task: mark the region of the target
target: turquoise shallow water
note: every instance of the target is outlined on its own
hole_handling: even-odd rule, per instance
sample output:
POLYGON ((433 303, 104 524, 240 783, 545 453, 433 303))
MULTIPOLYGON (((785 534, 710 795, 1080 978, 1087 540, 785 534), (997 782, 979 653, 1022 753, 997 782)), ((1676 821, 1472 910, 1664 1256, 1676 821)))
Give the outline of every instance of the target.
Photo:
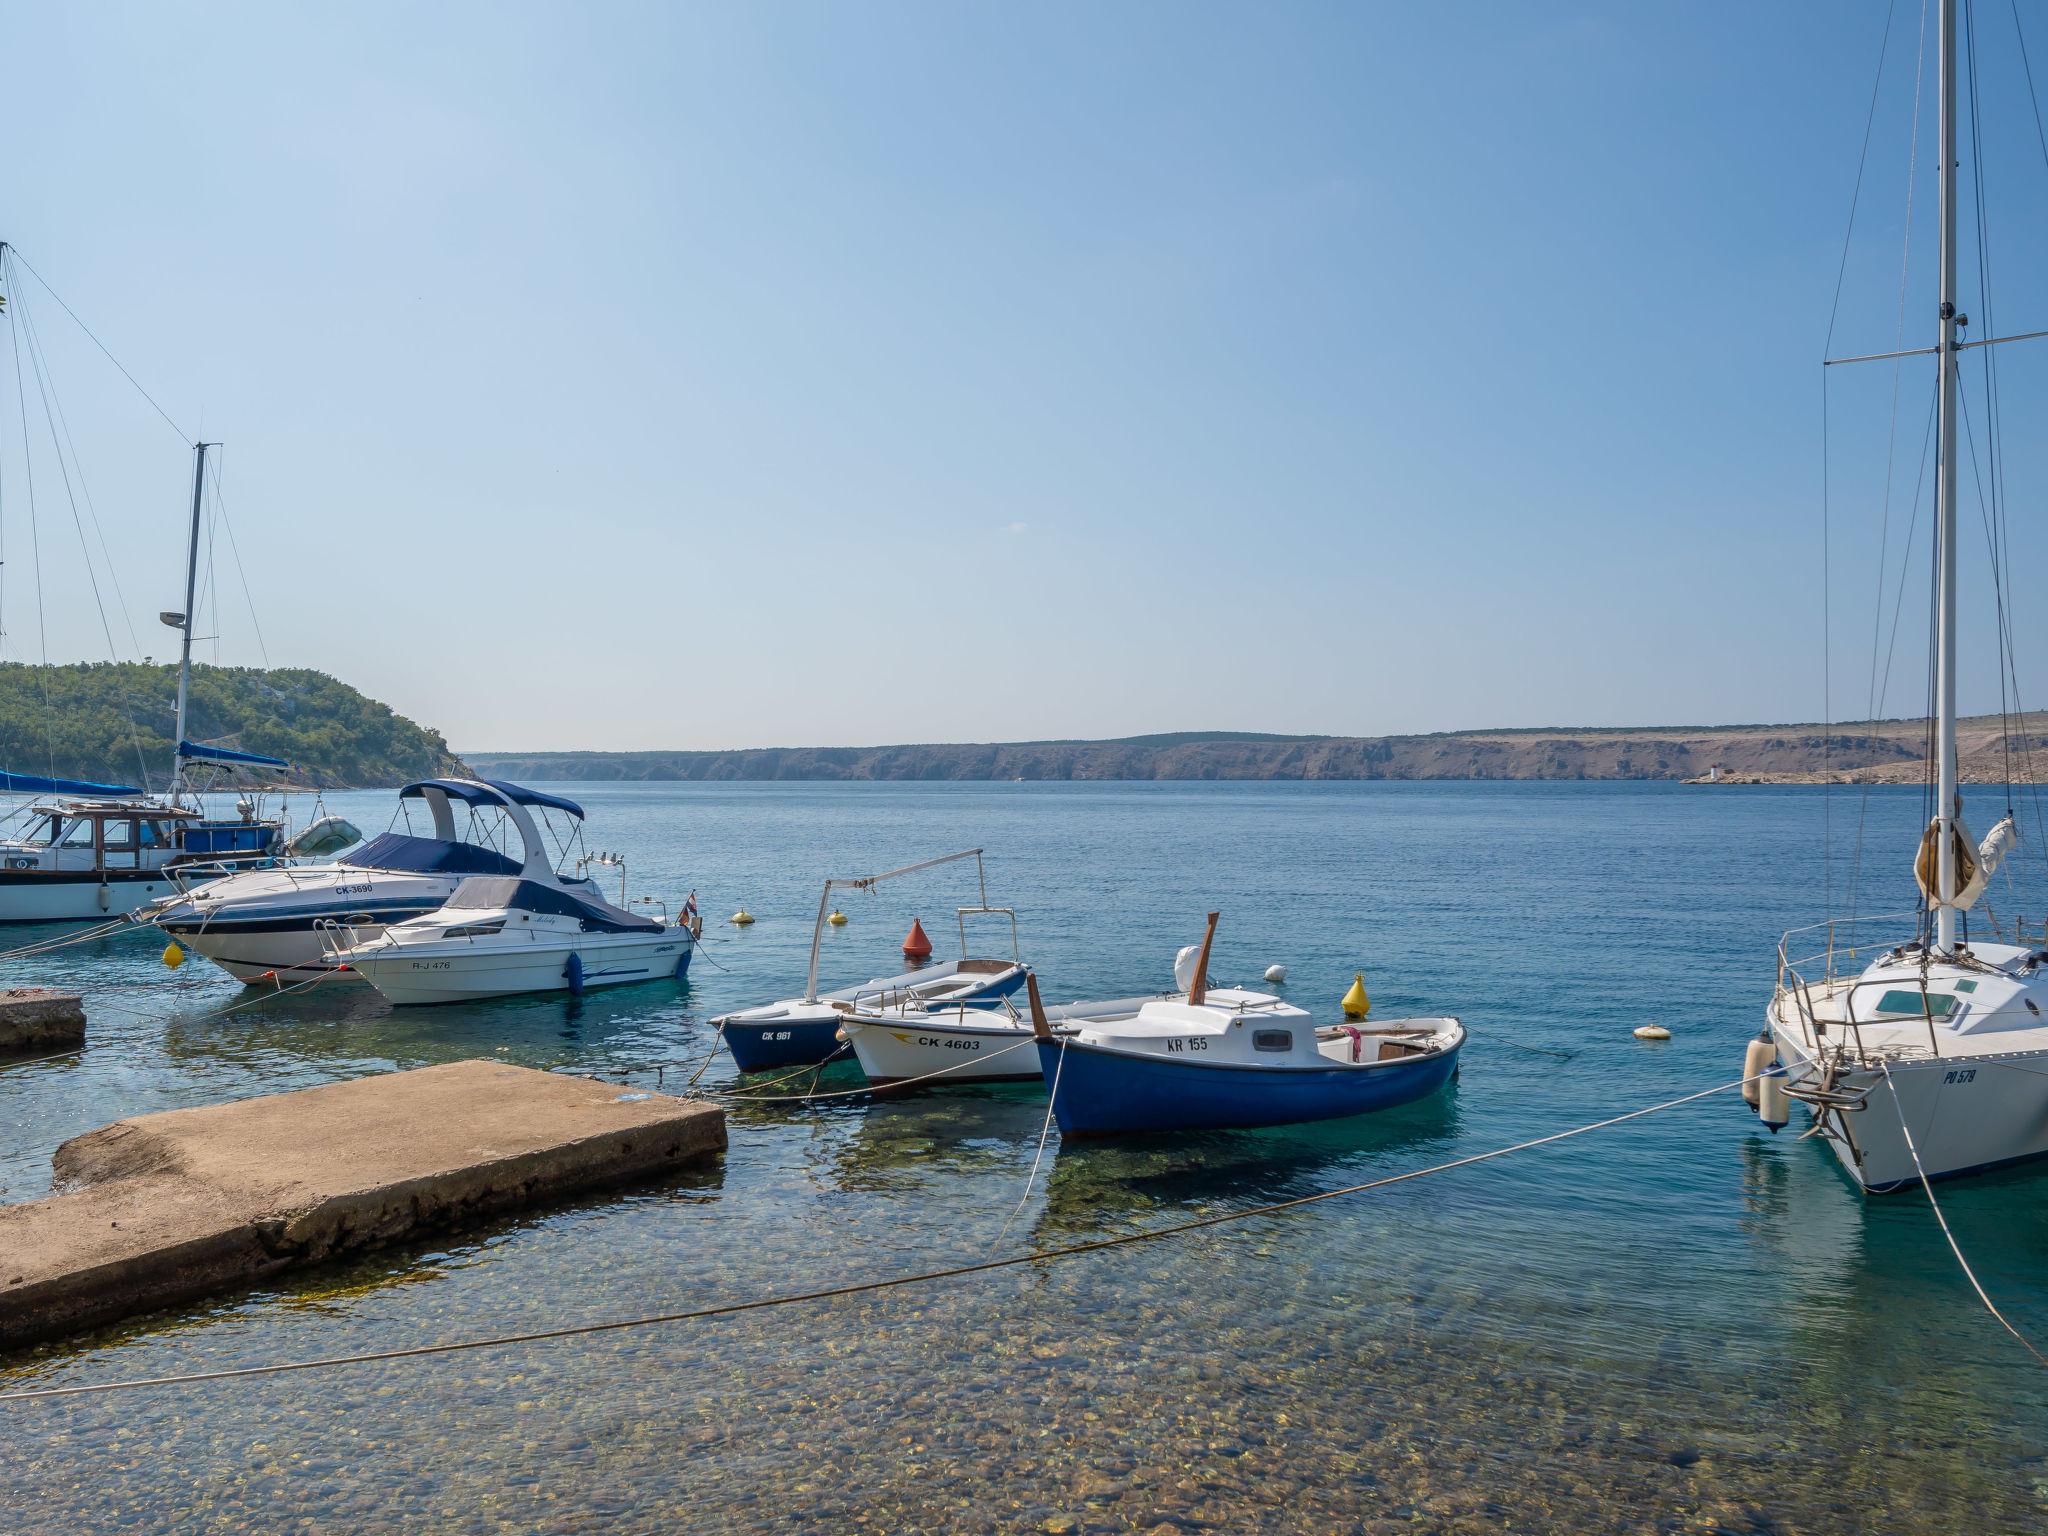
MULTIPOLYGON (((2048 1520, 2048 1381, 1976 1306, 1918 1196, 1865 1203, 1818 1144, 1764 1134, 1732 1095, 1607 1133, 1341 1202, 1034 1270, 645 1332, 272 1379, 2 1409, 9 1530, 888 1531, 2039 1530, 2048 1520)), ((1378 1013, 1453 1011, 1473 1030, 1461 1083, 1435 1101, 1355 1123, 1051 1149, 1020 1211, 1045 1100, 1020 1088, 735 1111, 723 1166, 667 1187, 533 1215, 90 1336, 0 1364, 7 1386, 139 1376, 627 1315, 982 1256, 999 1240, 1049 1245, 1362 1181, 1573 1125, 1733 1078, 1770 986, 1777 933, 1821 914, 1819 791, 1632 785, 579 785, 596 845, 625 850, 635 891, 702 893, 712 936, 687 984, 395 1015, 369 992, 327 988, 217 1016, 243 993, 201 963, 167 974, 140 937, 78 947, 4 977, 85 987, 94 1031, 83 1056, 0 1069, 0 1199, 43 1194, 57 1143, 116 1116, 479 1054, 669 1086, 712 1046, 707 1016, 798 990, 820 881, 977 843, 989 848, 990 899, 1012 905, 1051 999, 1164 986, 1173 952, 1220 906, 1217 976, 1238 981, 1285 962, 1288 995, 1326 1012, 1362 966, 1378 1013), (714 923, 742 902, 762 919, 745 933, 714 923), (1665 1046, 1630 1038, 1651 1019, 1674 1029, 1665 1046)), ((1949 1185, 1943 1203, 1986 1284, 2023 1328, 2048 1336, 2048 1172, 1949 1185)), ((827 980, 886 974, 913 913, 944 947, 972 877, 956 866, 845 904, 852 922, 826 936, 827 980)), ((1919 797, 1910 790, 1868 800, 1866 907, 1904 907, 1919 797)), ((1836 799, 1837 853, 1846 865, 1859 802, 1836 799)), ((388 795, 330 802, 381 828, 388 795)), ((2038 881, 1992 900, 2048 914, 2038 881)))

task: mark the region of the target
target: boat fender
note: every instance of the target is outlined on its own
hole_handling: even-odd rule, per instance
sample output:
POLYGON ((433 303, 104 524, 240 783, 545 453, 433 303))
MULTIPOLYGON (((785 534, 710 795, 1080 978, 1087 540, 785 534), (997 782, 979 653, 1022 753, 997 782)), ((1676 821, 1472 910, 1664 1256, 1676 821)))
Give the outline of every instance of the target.
POLYGON ((833 926, 845 926, 849 920, 842 910, 835 908, 827 918, 827 922, 833 926))
POLYGON ((1760 1077, 1776 1060, 1776 1044, 1770 1033, 1766 1030, 1750 1041, 1747 1046, 1743 1067, 1742 1097, 1753 1110, 1759 1106, 1760 1077))
POLYGON ((567 984, 567 989, 571 994, 580 996, 584 992, 585 980, 584 966, 579 954, 572 952, 565 965, 563 974, 567 984))
POLYGON ((1786 1071, 1782 1064, 1773 1063, 1759 1083, 1758 1117, 1774 1134, 1790 1121, 1789 1096, 1786 1090, 1786 1071))
POLYGON ((1276 985, 1284 983, 1287 975, 1287 969, 1285 965, 1276 964, 1270 966, 1265 970, 1264 977, 1267 982, 1276 985))
POLYGON ((1362 1031, 1350 1025, 1339 1026, 1350 1039, 1351 1047, 1351 1061, 1358 1064, 1362 1059, 1362 1054, 1364 1035, 1362 1031))
POLYGON ((104 882, 98 887, 97 897, 100 910, 104 912, 110 908, 111 902, 111 893, 110 886, 104 882))
POLYGON ((168 969, 174 970, 181 966, 185 958, 185 953, 180 945, 175 941, 166 944, 161 956, 162 962, 168 969))
POLYGON ((1342 1010, 1347 1018, 1362 1019, 1368 1016, 1370 1008, 1370 1001, 1364 986, 1362 972, 1358 972, 1355 976, 1352 986, 1344 995, 1341 1001, 1342 1010))
POLYGON ((673 975, 676 980, 684 980, 687 976, 687 972, 692 953, 692 947, 685 946, 679 954, 673 975))
POLYGON ((1641 1040, 1662 1041, 1672 1039, 1671 1032, 1667 1027, 1648 1023, 1633 1030, 1634 1037, 1641 1040))
POLYGON ((913 926, 903 942, 902 953, 907 958, 920 960, 929 958, 933 952, 933 945, 923 929, 920 920, 914 917, 913 926))

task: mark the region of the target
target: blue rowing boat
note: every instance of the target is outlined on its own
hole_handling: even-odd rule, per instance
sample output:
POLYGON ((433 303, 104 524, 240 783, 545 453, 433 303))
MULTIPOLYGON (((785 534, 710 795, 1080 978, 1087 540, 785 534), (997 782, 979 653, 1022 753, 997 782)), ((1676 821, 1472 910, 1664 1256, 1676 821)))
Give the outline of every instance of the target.
POLYGON ((1218 915, 1214 914, 1184 995, 1145 1000, 1127 1012, 1056 1025, 1047 1018, 1033 977, 1027 982, 1040 1065, 1063 1137, 1270 1126, 1355 1116, 1410 1103, 1435 1093, 1455 1077, 1466 1031, 1453 1017, 1411 1018, 1374 1024, 1319 1026, 1306 1011, 1271 994, 1206 986, 1207 959, 1218 915))

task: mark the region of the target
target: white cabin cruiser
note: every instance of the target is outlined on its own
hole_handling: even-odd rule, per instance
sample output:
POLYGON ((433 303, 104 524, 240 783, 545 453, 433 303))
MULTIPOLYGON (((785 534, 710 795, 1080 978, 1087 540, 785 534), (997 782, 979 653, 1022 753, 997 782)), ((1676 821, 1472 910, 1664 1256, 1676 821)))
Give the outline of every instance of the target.
POLYGON ((503 813, 521 835, 526 856, 517 873, 472 875, 461 880, 444 905, 429 913, 385 926, 373 935, 340 923, 327 928, 330 962, 357 972, 395 1005, 447 1003, 536 992, 569 991, 686 975, 696 939, 685 915, 673 923, 634 914, 603 899, 589 881, 564 878, 551 867, 527 805, 504 794, 503 813))
MULTIPOLYGON (((446 778, 416 781, 398 791, 407 830, 391 828, 335 862, 282 865, 211 880, 136 916, 154 923, 183 947, 208 958, 243 982, 308 980, 338 969, 329 952, 328 930, 339 922, 365 942, 388 926, 437 911, 468 876, 518 876, 524 862, 505 851, 512 829, 504 810, 509 804, 562 813, 580 822, 585 814, 576 802, 502 781, 446 778), (427 836, 410 831, 409 803, 422 802, 432 822, 427 836), (458 832, 456 806, 467 809, 468 825, 458 832)), ((580 892, 592 891, 588 881, 564 879, 580 892)))
POLYGON ((191 805, 173 803, 127 787, 0 773, 0 788, 35 792, 37 796, 21 815, 21 831, 0 841, 0 922, 82 921, 121 916, 177 890, 180 868, 216 867, 225 862, 267 862, 279 831, 277 823, 256 818, 251 807, 234 819, 211 819, 191 805))

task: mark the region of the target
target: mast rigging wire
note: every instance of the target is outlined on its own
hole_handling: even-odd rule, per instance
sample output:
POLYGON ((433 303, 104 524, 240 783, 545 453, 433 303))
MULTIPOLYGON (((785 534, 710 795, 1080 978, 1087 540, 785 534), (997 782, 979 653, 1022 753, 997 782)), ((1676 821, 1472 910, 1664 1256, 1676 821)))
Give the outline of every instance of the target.
POLYGON ((18 247, 8 244, 7 249, 14 260, 34 277, 37 282, 64 311, 176 434, 182 444, 189 446, 191 439, 114 355, 68 304, 21 254, 18 247))

